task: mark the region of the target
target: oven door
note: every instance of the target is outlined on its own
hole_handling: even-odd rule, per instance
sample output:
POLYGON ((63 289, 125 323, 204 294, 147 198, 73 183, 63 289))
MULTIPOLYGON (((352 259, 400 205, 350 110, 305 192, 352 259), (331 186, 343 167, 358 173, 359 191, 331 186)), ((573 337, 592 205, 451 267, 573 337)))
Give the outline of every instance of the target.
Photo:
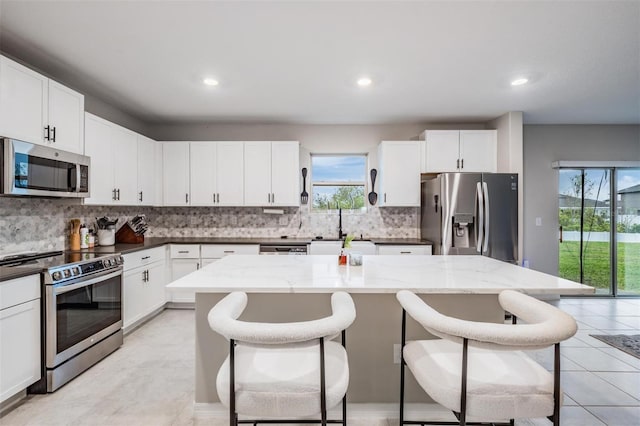
POLYGON ((85 277, 59 285, 46 285, 46 335, 45 339, 47 368, 53 368, 122 328, 122 267, 101 274, 85 277))
POLYGON ((3 181, 3 194, 8 195, 21 195, 63 197, 88 197, 89 158, 84 156, 47 147, 14 140, 4 139, 3 144, 4 156, 2 177, 3 181))

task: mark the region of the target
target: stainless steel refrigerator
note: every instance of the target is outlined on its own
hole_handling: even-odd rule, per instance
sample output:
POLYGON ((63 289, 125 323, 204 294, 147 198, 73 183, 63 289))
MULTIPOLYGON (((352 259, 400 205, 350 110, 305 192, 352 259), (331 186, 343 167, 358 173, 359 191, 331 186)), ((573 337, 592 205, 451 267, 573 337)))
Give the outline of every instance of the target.
POLYGON ((433 253, 438 255, 473 254, 482 255, 509 262, 517 262, 518 246, 518 174, 480 173, 444 173, 436 176, 423 177, 421 185, 421 238, 433 241, 433 253))

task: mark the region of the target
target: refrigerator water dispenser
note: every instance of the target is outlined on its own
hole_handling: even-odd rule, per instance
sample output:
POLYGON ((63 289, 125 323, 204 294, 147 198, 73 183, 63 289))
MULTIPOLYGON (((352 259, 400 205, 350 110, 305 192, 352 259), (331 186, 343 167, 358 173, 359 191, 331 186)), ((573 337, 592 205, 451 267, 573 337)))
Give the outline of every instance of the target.
POLYGON ((452 247, 463 248, 475 247, 474 235, 474 218, 473 214, 455 214, 453 217, 453 236, 452 247))

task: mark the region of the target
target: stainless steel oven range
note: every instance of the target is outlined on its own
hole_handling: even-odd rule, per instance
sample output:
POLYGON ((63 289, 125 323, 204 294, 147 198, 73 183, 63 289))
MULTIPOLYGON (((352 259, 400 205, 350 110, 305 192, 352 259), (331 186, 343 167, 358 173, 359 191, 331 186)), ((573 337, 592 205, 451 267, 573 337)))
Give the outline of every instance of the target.
POLYGON ((30 387, 28 392, 35 393, 53 392, 60 387, 120 347, 123 343, 122 322, 122 257, 118 254, 103 255, 91 253, 68 252, 64 253, 58 252, 46 258, 43 254, 35 255, 40 257, 37 264, 43 265, 42 281, 43 321, 42 325, 43 337, 43 376, 41 380, 30 387))

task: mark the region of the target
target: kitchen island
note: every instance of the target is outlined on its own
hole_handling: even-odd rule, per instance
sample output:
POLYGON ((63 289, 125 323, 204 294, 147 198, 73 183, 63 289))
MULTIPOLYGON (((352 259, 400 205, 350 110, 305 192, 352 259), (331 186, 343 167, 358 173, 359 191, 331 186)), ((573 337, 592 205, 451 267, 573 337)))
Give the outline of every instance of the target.
MULTIPOLYGON (((401 310, 394 293, 402 289, 414 291, 443 313, 465 319, 495 322, 504 322, 504 312, 498 304, 497 296, 503 289, 513 289, 534 295, 574 295, 594 293, 593 288, 546 274, 481 256, 364 256, 362 266, 338 266, 336 256, 245 256, 226 257, 170 284, 168 290, 188 290, 196 292, 196 403, 212 403, 218 401, 215 383, 217 372, 228 352, 228 342, 209 328, 207 317, 209 310, 230 291, 250 292, 248 306, 240 319, 251 321, 277 322, 311 320, 330 314, 330 294, 340 290, 350 292, 355 302, 357 319, 347 331, 347 349, 350 365, 349 402, 397 402, 399 398, 399 364, 394 364, 394 344, 400 344, 401 310)), ((409 375, 406 394, 408 401, 424 401, 428 399, 409 375)), ((427 336, 423 329, 411 320, 407 322, 407 339, 413 339, 427 336)))

